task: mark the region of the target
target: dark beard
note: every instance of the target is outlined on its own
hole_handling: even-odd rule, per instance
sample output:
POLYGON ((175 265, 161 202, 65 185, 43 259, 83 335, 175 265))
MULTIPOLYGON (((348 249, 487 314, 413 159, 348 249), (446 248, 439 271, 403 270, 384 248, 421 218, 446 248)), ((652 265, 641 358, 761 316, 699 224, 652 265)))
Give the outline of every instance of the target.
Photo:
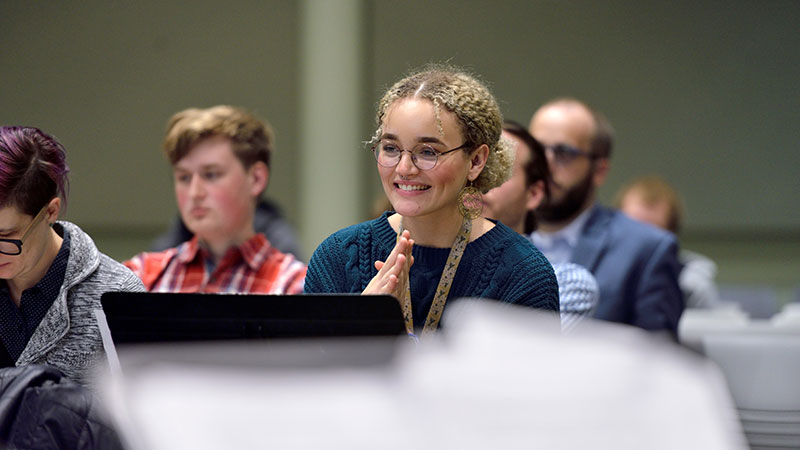
POLYGON ((535 210, 535 214, 538 219, 544 222, 551 223, 563 223, 568 221, 576 216, 584 205, 587 199, 593 193, 593 171, 590 171, 581 183, 569 189, 566 193, 565 197, 558 203, 554 203, 552 198, 546 200, 535 210))

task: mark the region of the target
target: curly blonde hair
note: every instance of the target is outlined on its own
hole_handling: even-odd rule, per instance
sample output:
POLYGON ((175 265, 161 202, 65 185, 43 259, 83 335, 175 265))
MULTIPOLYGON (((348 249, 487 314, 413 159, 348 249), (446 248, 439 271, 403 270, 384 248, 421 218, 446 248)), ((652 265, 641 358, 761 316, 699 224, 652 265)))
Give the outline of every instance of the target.
POLYGON ((407 98, 425 98, 433 103, 440 133, 442 133, 439 115, 441 106, 456 115, 465 139, 465 149, 471 150, 485 144, 490 148, 485 167, 473 183, 474 187, 484 193, 502 184, 511 176, 515 153, 509 142, 500 139, 503 121, 499 107, 494 97, 485 86, 473 76, 460 69, 449 66, 431 65, 404 78, 393 85, 380 100, 376 116, 378 128, 372 140, 373 144, 378 141, 382 133, 383 120, 388 109, 397 100, 407 98))

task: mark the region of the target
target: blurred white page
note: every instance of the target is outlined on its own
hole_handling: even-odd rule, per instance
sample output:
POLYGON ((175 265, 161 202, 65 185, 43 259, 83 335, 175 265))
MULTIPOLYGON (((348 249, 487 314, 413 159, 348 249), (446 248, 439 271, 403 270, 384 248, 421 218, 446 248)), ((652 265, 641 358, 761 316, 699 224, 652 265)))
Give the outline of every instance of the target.
POLYGON ((640 330, 603 323, 588 324, 570 335, 561 336, 552 317, 542 317, 527 308, 510 307, 491 302, 461 300, 448 306, 444 333, 417 346, 403 340, 394 344, 399 350, 393 360, 386 357, 392 346, 370 340, 351 340, 320 347, 318 341, 119 348, 124 376, 108 378, 106 399, 132 449, 309 448, 346 449, 530 449, 657 449, 700 448, 706 450, 747 448, 722 376, 713 366, 677 346, 656 341, 640 330))

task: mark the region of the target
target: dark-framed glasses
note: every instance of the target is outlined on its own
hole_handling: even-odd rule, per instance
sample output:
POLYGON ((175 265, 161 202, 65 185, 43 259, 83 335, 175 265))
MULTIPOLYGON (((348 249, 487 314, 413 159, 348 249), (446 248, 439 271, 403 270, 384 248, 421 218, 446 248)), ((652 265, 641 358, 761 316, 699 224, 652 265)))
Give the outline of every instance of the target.
POLYGON ((429 170, 434 168, 441 156, 466 148, 469 144, 465 143, 458 147, 444 151, 439 151, 429 144, 423 143, 416 144, 411 150, 406 150, 401 148, 395 143, 388 141, 380 141, 371 148, 379 165, 388 168, 392 168, 398 165, 402 157, 403 152, 409 152, 412 162, 419 170, 429 170))
POLYGON ((547 157, 553 159, 558 165, 567 165, 579 157, 585 157, 591 160, 597 159, 597 155, 579 149, 567 144, 560 143, 544 147, 547 157))
POLYGON ((10 239, 0 238, 0 253, 13 256, 21 254, 23 242, 25 241, 30 233, 41 220, 45 217, 45 213, 47 209, 47 205, 45 205, 37 214, 28 226, 20 239, 10 239))

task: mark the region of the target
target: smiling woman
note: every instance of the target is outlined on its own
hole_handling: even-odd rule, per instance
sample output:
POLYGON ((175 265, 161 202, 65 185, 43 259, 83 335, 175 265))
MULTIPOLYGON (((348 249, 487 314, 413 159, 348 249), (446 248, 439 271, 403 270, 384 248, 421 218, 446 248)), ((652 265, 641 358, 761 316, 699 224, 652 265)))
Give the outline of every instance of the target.
POLYGON ((480 195, 503 183, 510 175, 514 154, 507 142, 500 140, 502 117, 494 97, 476 78, 456 68, 437 66, 420 71, 399 81, 386 92, 377 111, 377 128, 371 147, 384 190, 395 212, 336 232, 318 247, 310 262, 305 287, 305 292, 391 294, 401 301, 409 334, 437 330, 446 302, 462 297, 481 297, 558 312, 558 289, 551 265, 532 244, 504 225, 480 217, 480 195))
POLYGON ((45 364, 54 366, 76 381, 87 385, 94 365, 103 356, 103 347, 93 310, 100 309, 100 294, 109 291, 143 291, 142 283, 128 269, 99 252, 90 237, 74 224, 56 220, 67 199, 68 171, 64 147, 52 137, 33 127, 0 127, 0 367, 45 364))

